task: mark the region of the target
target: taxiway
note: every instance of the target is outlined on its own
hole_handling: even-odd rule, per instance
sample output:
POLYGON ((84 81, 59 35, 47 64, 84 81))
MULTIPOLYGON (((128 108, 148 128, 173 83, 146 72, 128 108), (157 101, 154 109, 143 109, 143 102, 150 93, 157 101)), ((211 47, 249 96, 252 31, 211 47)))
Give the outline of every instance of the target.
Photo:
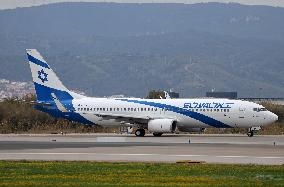
POLYGON ((256 136, 250 138, 244 135, 167 135, 160 137, 147 136, 145 137, 136 137, 132 135, 98 134, 79 134, 57 135, 19 135, 10 134, 6 135, 0 135, 0 160, 83 160, 106 161, 155 162, 176 162, 180 160, 185 160, 204 161, 210 163, 236 163, 276 165, 284 164, 284 136, 256 136))

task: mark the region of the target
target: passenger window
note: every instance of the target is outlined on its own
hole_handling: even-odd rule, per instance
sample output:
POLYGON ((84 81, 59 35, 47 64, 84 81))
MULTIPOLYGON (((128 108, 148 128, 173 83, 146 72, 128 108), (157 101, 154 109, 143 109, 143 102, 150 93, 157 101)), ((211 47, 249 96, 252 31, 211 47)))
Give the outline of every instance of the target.
POLYGON ((245 108, 241 107, 240 106, 239 111, 245 111, 245 108))

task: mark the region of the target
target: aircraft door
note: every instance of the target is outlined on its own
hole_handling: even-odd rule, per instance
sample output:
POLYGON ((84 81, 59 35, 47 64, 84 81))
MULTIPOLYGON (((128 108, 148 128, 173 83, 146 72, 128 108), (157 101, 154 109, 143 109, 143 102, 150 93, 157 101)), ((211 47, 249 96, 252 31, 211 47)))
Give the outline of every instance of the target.
POLYGON ((166 108, 165 110, 165 108, 161 108, 160 111, 160 115, 162 115, 162 117, 165 113, 166 108))
POLYGON ((246 123, 247 119, 246 118, 246 108, 244 106, 240 106, 238 112, 236 116, 236 126, 239 127, 243 127, 246 123))
POLYGON ((240 119, 244 119, 245 117, 245 112, 246 108, 242 106, 240 106, 239 109, 239 117, 240 119))

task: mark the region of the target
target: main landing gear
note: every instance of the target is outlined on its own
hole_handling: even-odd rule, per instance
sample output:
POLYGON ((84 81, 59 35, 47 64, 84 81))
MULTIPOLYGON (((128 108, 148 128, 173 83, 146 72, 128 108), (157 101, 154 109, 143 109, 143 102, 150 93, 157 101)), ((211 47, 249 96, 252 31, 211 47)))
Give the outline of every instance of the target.
POLYGON ((135 135, 138 136, 143 137, 145 134, 145 130, 143 129, 138 129, 135 131, 135 135))
POLYGON ((158 137, 162 136, 163 133, 154 133, 152 134, 156 137, 158 137))
MULTIPOLYGON (((141 137, 145 136, 145 130, 143 129, 138 129, 135 131, 135 135, 141 137)), ((162 136, 163 133, 159 133, 155 132, 152 134, 156 137, 158 137, 162 136)))

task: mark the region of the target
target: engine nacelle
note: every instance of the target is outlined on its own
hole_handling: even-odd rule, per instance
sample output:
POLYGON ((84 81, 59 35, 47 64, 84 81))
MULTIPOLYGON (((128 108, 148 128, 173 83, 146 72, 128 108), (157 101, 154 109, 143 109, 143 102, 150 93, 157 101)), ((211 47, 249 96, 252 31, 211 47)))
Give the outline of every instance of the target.
POLYGON ((178 123, 173 119, 153 119, 148 122, 148 130, 149 132, 162 133, 173 133, 176 129, 176 125, 177 127, 176 123, 178 123))
POLYGON ((196 133, 201 133, 205 131, 205 128, 199 128, 185 127, 178 127, 179 131, 183 132, 196 133))

